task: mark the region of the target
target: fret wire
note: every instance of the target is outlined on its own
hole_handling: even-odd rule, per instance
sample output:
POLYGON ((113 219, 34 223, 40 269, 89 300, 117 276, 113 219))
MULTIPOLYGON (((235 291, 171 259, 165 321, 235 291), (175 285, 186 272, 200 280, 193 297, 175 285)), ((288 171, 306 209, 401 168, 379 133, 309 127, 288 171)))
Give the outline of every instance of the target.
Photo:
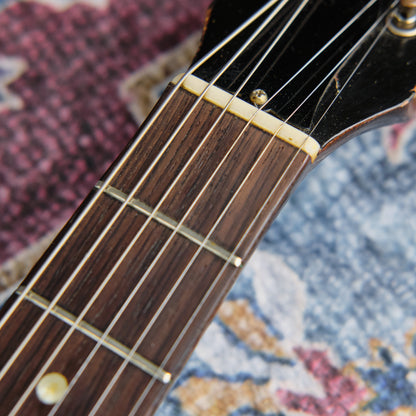
MULTIPOLYGON (((175 292, 178 287, 185 277, 190 268, 202 250, 202 245, 194 254, 187 266, 182 272, 175 284, 171 289, 145 329, 141 334, 139 338, 133 346, 132 351, 134 351, 139 347, 154 324, 175 292)), ((260 155, 236 191, 231 199, 227 204, 222 213, 213 226, 205 238, 206 241, 215 230, 217 226, 222 219, 250 176, 264 155, 267 155, 267 152, 274 140, 275 134, 264 148, 260 155)), ((114 385, 127 365, 127 360, 120 367, 113 378, 110 382, 105 392, 108 395, 114 385)), ((99 406, 93 408, 97 410, 89 415, 93 416, 99 408, 105 398, 103 396, 103 400, 98 402, 99 406)), ((128 305, 134 297, 130 295, 125 304, 128 305)), ((301 148, 299 148, 296 153, 295 157, 301 152, 301 148)), ((228 261, 223 266, 224 269, 228 264, 228 261)), ((124 304, 120 311, 124 311, 124 304)), ((232 253, 235 254, 236 250, 235 248, 232 253)), ((134 290, 132 294, 136 293, 134 290)))
MULTIPOLYGON (((129 355, 131 351, 128 347, 110 336, 104 337, 103 346, 123 359, 128 361, 143 371, 162 382, 166 384, 170 382, 172 377, 171 374, 165 371, 161 368, 136 352, 130 357, 129 355)), ((74 325, 78 331, 97 342, 103 336, 103 332, 87 322, 83 320, 75 325, 77 318, 74 314, 57 305, 51 309, 50 314, 54 316, 70 326, 74 325)), ((45 311, 51 303, 47 299, 33 291, 29 291, 25 298, 32 303, 45 311)), ((25 286, 20 286, 15 292, 20 295, 24 292, 25 286)))
MULTIPOLYGON (((101 236, 89 251, 62 288, 43 315, 34 326, 17 350, 5 365, 0 373, 0 379, 4 376, 24 348, 46 318, 48 312, 59 300, 79 271, 92 252, 108 231, 141 185, 150 173, 153 168, 168 147, 168 142, 159 154, 138 183, 130 193, 128 198, 123 204, 101 235, 101 236)), ((177 84, 168 96, 163 105, 159 108, 136 140, 136 145, 153 124, 156 119, 179 88, 188 75, 192 73, 207 60, 259 17, 275 5, 279 0, 271 0, 254 15, 233 32, 222 42, 207 55, 203 59, 198 62, 182 77, 182 81, 177 84)), ((183 126, 203 97, 206 92, 221 76, 225 71, 243 52, 247 47, 269 23, 281 9, 289 0, 281 0, 281 2, 262 23, 243 45, 217 74, 206 88, 202 95, 198 98, 193 106, 188 112, 184 119, 169 139, 169 141, 173 140, 180 129, 183 126)), ((46 363, 41 371, 28 388, 15 407, 11 414, 14 414, 24 402, 42 375, 42 372, 47 365, 46 363)), ((72 332, 70 330, 64 337, 55 352, 64 345, 72 332)), ((34 278, 25 290, 26 294, 33 286, 37 280, 34 278)), ((115 173, 109 176, 104 182, 105 186, 109 185, 110 181, 114 177, 115 173)), ((99 190, 98 193, 87 208, 96 200, 103 190, 99 190)), ((120 167, 120 163, 127 158, 123 157, 117 166, 120 167)), ((128 153, 129 155, 134 151, 130 148, 128 153)), ((93 299, 97 298, 99 293, 97 292, 93 299)), ((145 224, 151 221, 150 216, 145 224)), ((19 299, 21 303, 22 298, 22 294, 19 299)), ((47 363, 53 359, 51 356, 47 363)), ((92 299, 87 306, 91 304, 92 299)), ((81 314, 79 319, 82 319, 81 314)))
MULTIPOLYGON (((178 227, 178 222, 172 219, 166 215, 158 211, 154 213, 153 219, 157 222, 174 231, 178 234, 186 238, 199 246, 201 246, 208 251, 236 267, 242 267, 242 260, 240 257, 233 255, 227 250, 210 240, 209 240, 204 243, 204 237, 186 226, 180 225, 178 227)), ((138 199, 134 198, 127 204, 137 211, 149 217, 152 213, 152 208, 138 199)), ((127 197, 125 193, 109 185, 103 192, 121 202, 125 201, 127 197)), ((95 186, 98 190, 104 185, 100 180, 95 186)))

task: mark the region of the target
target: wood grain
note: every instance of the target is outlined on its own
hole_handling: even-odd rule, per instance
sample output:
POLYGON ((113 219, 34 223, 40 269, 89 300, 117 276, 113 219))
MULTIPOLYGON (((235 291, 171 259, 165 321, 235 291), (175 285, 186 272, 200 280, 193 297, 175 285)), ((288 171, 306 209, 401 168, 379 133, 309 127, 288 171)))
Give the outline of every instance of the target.
MULTIPOLYGON (((182 236, 128 207, 122 213, 59 300, 59 305, 78 317, 135 236, 140 236, 82 319, 103 332, 112 324, 110 335, 131 349, 141 337, 137 352, 173 374, 175 379, 236 278, 240 270, 182 236), (112 322, 122 307, 123 312, 119 320, 112 322), (131 295, 131 302, 124 308, 125 301, 131 295)), ((246 122, 228 113, 219 119, 222 110, 202 100, 133 197, 155 208, 163 197, 160 212, 183 224, 239 256, 246 262, 261 237, 296 183, 310 164, 310 158, 304 153, 251 125, 242 135, 246 122), (218 123, 211 134, 205 138, 213 124, 218 123), (201 150, 192 156, 199 145, 201 150)), ((120 206, 120 202, 104 193, 33 288, 35 292, 50 300, 54 298, 120 206)), ((0 397, 4 398, 0 411, 0 415, 8 414, 70 327, 55 317, 48 315, 0 384, 0 397)), ((197 98, 184 90, 179 90, 129 158, 111 185, 126 193, 131 192, 197 98)), ((134 365, 128 363, 97 413, 101 415, 128 414, 143 392, 149 387, 138 411, 139 415, 152 415, 170 386, 155 380, 134 365)), ((107 349, 100 347, 58 410, 59 415, 88 414, 124 360, 107 349)), ((24 301, 3 328, 0 339, 0 365, 4 365, 42 314, 42 310, 28 301, 24 301)), ((76 330, 45 372, 59 371, 71 381, 96 343, 76 330)), ((19 413, 23 415, 46 415, 52 407, 41 404, 32 391, 19 413)), ((87 201, 98 191, 93 190, 87 201)))

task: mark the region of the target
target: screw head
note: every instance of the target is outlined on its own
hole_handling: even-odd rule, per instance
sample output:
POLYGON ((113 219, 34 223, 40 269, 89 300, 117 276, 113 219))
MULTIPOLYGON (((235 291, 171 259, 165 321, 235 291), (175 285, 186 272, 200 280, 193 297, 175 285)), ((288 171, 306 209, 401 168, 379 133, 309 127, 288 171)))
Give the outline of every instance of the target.
POLYGON ((266 92, 264 90, 260 89, 255 89, 257 90, 253 90, 250 94, 250 99, 252 103, 258 106, 264 105, 267 101, 268 100, 268 96, 266 92))

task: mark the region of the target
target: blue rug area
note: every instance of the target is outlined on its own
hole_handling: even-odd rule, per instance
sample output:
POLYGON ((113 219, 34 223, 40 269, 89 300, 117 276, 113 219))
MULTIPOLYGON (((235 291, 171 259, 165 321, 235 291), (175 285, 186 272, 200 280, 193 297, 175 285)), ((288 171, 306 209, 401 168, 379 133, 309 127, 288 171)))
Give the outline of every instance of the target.
POLYGON ((416 281, 415 229, 416 219, 411 214, 416 206, 416 142, 413 127, 410 123, 399 135, 407 144, 398 162, 393 131, 370 133, 343 146, 313 171, 297 189, 265 237, 205 336, 160 415, 182 414, 176 398, 192 415, 265 415, 278 413, 282 415, 412 415, 416 408, 416 306, 414 300, 416 281), (260 342, 253 344, 251 338, 255 334, 260 342), (219 399, 219 392, 228 388, 227 393, 219 399), (240 331, 243 325, 252 325, 248 330, 240 331))
POLYGON ((6 7, 14 2, 18 1, 20 0, 0 0, 0 10, 6 7))

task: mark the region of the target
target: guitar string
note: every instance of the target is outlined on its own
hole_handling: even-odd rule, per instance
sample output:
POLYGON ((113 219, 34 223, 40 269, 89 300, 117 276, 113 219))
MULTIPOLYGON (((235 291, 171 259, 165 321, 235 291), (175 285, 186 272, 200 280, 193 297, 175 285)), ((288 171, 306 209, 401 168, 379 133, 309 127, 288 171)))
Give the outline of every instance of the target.
MULTIPOLYGON (((228 260, 223 266, 196 309, 191 316, 183 329, 168 352, 159 368, 164 368, 174 353, 200 311, 202 307, 212 293, 230 262, 228 260)), ((251 230, 252 226, 256 223, 264 209, 278 188, 283 178, 290 168, 290 166, 301 151, 300 147, 285 170, 273 188, 268 197, 260 208, 250 225, 246 230, 239 242, 231 254, 235 255, 240 247, 244 242, 251 230)), ((387 22, 382 29, 354 70, 350 75, 348 79, 344 84, 326 110, 326 113, 330 109, 361 65, 368 56, 386 30, 389 22, 387 22)), ((139 408, 156 381, 156 377, 152 377, 146 388, 134 405, 128 416, 132 416, 136 415, 139 408)), ((269 214, 264 220, 255 237, 250 239, 252 243, 247 250, 250 251, 258 238, 262 229, 268 222, 273 214, 269 214)), ((384 19, 390 10, 387 11, 375 26, 377 26, 384 19)), ((323 117, 322 116, 309 136, 312 137, 313 131, 316 129, 323 117)), ((209 315, 213 313, 213 308, 207 312, 209 315)), ((395 0, 394 5, 398 4, 399 0, 395 0)), ((276 207, 281 201, 281 197, 277 202, 276 207)), ((368 30, 368 34, 372 33, 368 30)), ((135 344, 133 351, 136 346, 135 344)))
MULTIPOLYGON (((210 58, 245 29, 276 4, 279 3, 265 20, 254 32, 244 44, 224 66, 217 75, 207 86, 192 108, 190 109, 179 127, 183 125, 199 102, 204 98, 205 94, 208 90, 226 70, 244 51, 256 37, 259 32, 263 30, 289 0, 272 0, 251 17, 215 48, 187 71, 168 96, 164 103, 151 119, 139 136, 135 143, 128 150, 125 157, 123 157, 116 167, 120 168, 124 163, 150 128, 170 100, 188 76, 194 72, 210 58)), ((2 379, 35 333, 54 307, 94 250, 131 200, 140 185, 150 173, 151 169, 157 164, 169 145, 173 140, 174 136, 172 135, 145 173, 138 185, 133 189, 112 219, 87 253, 61 289, 55 297, 29 333, 12 356, 4 366, 0 373, 0 380, 2 379)), ((11 315, 24 298, 53 259, 52 256, 42 267, 22 293, 9 311, 0 325, 0 329, 11 315)), ((104 192, 105 188, 111 181, 117 172, 115 169, 105 181, 102 187, 94 198, 94 201, 104 192)), ((173 133, 176 135, 178 129, 173 133)), ((82 216, 85 218, 86 213, 82 216)), ((65 241, 70 237, 68 236, 65 241)))
MULTIPOLYGON (((73 384, 75 383, 77 378, 79 378, 76 376, 80 374, 80 370, 71 382, 73 384)), ((88 361, 88 357, 84 363, 88 363, 89 359, 88 361)), ((60 406, 56 406, 54 410, 56 411, 56 409, 60 406)), ((50 415, 54 414, 55 413, 50 413, 50 415)), ((152 267, 151 265, 150 268, 152 267)), ((150 323, 149 326, 151 325, 150 323)), ((104 336, 103 337, 104 339, 104 336)), ((82 371, 81 372, 82 374, 82 371)))
POLYGON ((44 273, 47 268, 69 239, 77 229, 81 222, 91 210, 95 203, 99 198, 126 161, 131 155, 146 134, 166 107, 187 77, 193 73, 206 62, 221 50, 236 37, 243 32, 257 20, 267 12, 281 0, 270 0, 266 4, 233 31, 222 41, 197 62, 189 68, 165 99, 160 106, 144 125, 134 141, 115 165, 108 173, 107 177, 104 181, 101 189, 97 191, 89 203, 85 206, 76 219, 71 225, 34 275, 29 283, 3 316, 0 321, 0 330, 5 325, 20 304, 25 298, 34 285, 44 273))
MULTIPOLYGON (((257 62, 257 60, 264 52, 268 47, 266 40, 258 49, 257 51, 253 52, 251 57, 245 61, 243 66, 239 69, 239 73, 234 75, 227 83, 223 85, 223 89, 227 91, 232 91, 234 87, 239 85, 239 81, 249 69, 253 65, 257 62)), ((311 6, 306 14, 305 13, 304 21, 308 19, 314 9, 320 5, 322 0, 317 0, 314 5, 311 6)), ((271 39, 281 30, 281 26, 273 29, 273 34, 267 34, 267 39, 271 39)), ((302 29, 302 23, 292 32, 291 39, 295 38, 298 31, 302 29)), ((281 50, 284 50, 290 46, 291 42, 290 39, 281 50)), ((262 79, 256 84, 261 85, 263 80, 262 79)), ((275 65, 272 62, 271 66, 275 65)), ((259 36, 259 41, 261 38, 259 36)), ((282 15, 284 20, 283 13, 282 15)))
MULTIPOLYGON (((210 136, 215 127, 221 119, 222 115, 226 113, 229 106, 244 86, 264 60, 273 48, 310 0, 303 0, 298 9, 289 20, 282 31, 272 43, 267 52, 247 77, 245 82, 230 100, 228 104, 223 110, 220 116, 212 126, 210 130, 203 139, 172 184, 170 186, 145 222, 141 227, 134 241, 130 243, 129 247, 118 260, 109 275, 106 276, 105 280, 101 285, 99 289, 90 300, 77 319, 71 326, 69 330, 60 342, 38 373, 12 410, 11 414, 15 414, 19 409, 42 376, 44 369, 48 367, 53 360, 66 343, 70 336, 77 327, 79 323, 88 311, 90 307, 111 278, 135 242, 146 228, 165 200, 199 151, 210 136)), ((136 193, 140 185, 144 179, 142 179, 132 193, 136 193)), ((281 2, 282 7, 287 2, 281 2)), ((268 24, 265 20, 264 27, 268 24)), ((260 26, 259 30, 263 30, 260 26)), ((215 77, 218 78, 220 74, 215 77)))
MULTIPOLYGON (((75 380, 74 379, 70 382, 73 384, 75 384, 73 382, 77 381, 75 380)), ((58 407, 55 407, 55 411, 57 408, 58 407)), ((77 378, 75 375, 75 379, 77 378)), ((85 360, 88 361, 88 360, 89 359, 85 360)), ((79 374, 78 372, 77 374, 79 374)))
MULTIPOLYGON (((134 345, 129 355, 136 351, 155 322, 180 283, 189 270, 191 264, 197 257, 202 248, 199 248, 179 278, 150 322, 134 345)), ((289 170, 294 161, 303 148, 299 148, 291 160, 275 186, 271 192, 269 197, 262 206, 256 215, 255 219, 251 223, 236 247, 233 251, 233 255, 236 253, 267 204, 274 193, 289 170)), ((101 405, 110 392, 128 364, 129 357, 125 359, 103 393, 99 400, 101 405)), ((179 336, 159 367, 164 368, 180 341, 187 331, 183 331, 179 336)), ((152 380, 134 406, 130 414, 134 414, 150 390, 156 379, 152 376, 152 380)), ((211 293, 215 287, 230 261, 227 261, 217 276, 207 293, 211 293)), ((200 302, 196 313, 192 315, 186 326, 187 329, 190 326, 205 302, 209 294, 200 302)), ((233 201, 230 201, 219 219, 214 225, 206 238, 208 239, 233 201)), ((267 152, 268 145, 259 157, 259 161, 267 152)), ((376 43, 380 36, 379 36, 367 52, 366 57, 376 43)), ((255 166, 254 165, 245 178, 249 177, 255 166)), ((373 28, 373 29, 383 20, 385 16, 382 17, 373 28)), ((278 131, 267 144, 270 145, 278 131)), ((242 189, 243 184, 236 192, 234 196, 242 189)), ((90 412, 89 416, 95 415, 95 412, 90 412)), ((99 406, 95 405, 95 409, 98 410, 99 406)), ((341 91, 336 95, 339 97, 341 91)), ((361 64, 361 61, 354 72, 361 64)), ((267 223, 268 219, 263 222, 267 223)), ((252 241, 256 241, 255 237, 252 241)), ((368 34, 372 33, 369 30, 368 34)), ((345 85, 349 82, 348 80, 345 85)), ((299 109, 298 107, 295 112, 299 109)))

